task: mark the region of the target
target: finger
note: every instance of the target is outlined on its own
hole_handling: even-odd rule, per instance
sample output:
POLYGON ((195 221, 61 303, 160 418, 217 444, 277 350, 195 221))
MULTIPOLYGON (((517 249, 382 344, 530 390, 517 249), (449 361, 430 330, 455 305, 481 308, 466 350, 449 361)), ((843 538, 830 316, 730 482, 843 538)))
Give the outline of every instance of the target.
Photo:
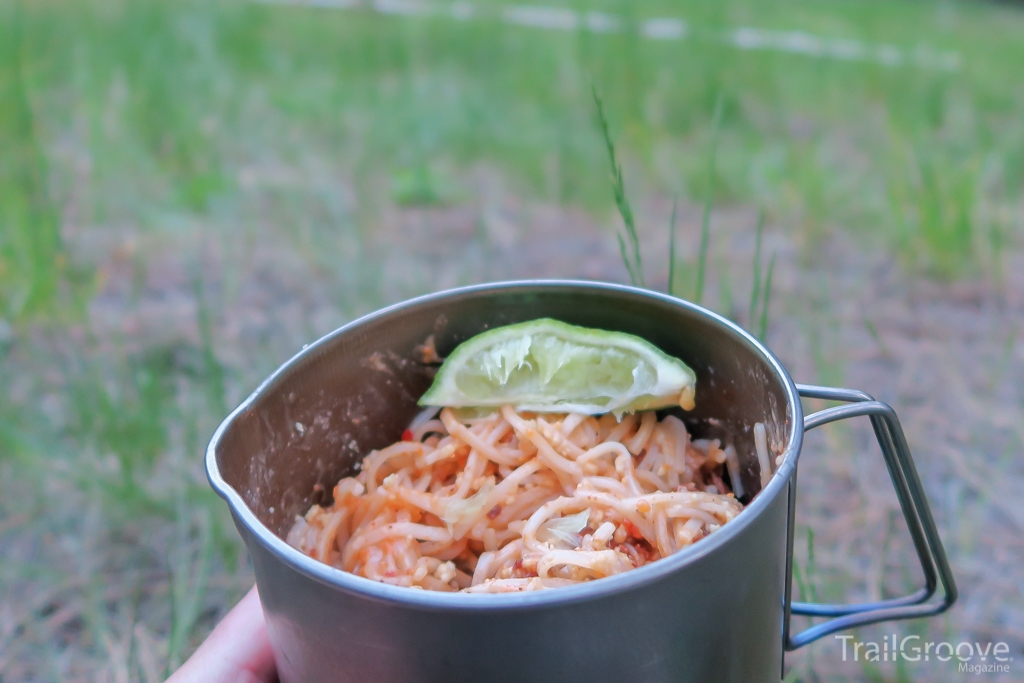
POLYGON ((168 679, 167 683, 271 683, 276 680, 276 672, 265 621, 257 590, 255 586, 225 617, 184 665, 168 679))

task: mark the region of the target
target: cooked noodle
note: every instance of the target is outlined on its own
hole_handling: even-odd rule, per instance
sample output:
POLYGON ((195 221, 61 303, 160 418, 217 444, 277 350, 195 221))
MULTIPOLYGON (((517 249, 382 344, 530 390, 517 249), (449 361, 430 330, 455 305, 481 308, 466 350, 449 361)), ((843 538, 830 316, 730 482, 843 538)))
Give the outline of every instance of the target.
POLYGON ((365 457, 358 476, 343 478, 335 488, 331 507, 313 506, 289 531, 287 542, 313 558, 357 575, 391 584, 440 591, 511 592, 563 586, 621 573, 670 555, 719 529, 743 509, 723 479, 735 455, 731 448, 722 449, 719 440, 692 442, 682 421, 672 415, 658 421, 654 411, 625 417, 518 413, 508 406, 488 416, 464 421, 445 408, 437 419, 420 416, 405 434, 406 439, 365 457))

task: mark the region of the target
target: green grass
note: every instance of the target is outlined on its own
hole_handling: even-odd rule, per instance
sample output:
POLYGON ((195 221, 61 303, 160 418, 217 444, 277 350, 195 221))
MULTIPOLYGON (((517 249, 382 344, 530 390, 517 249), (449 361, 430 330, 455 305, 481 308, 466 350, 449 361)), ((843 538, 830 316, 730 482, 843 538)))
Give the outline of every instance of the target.
POLYGON ((0 306, 4 316, 15 319, 50 308, 55 299, 61 269, 66 262, 61 243, 57 208, 49 195, 47 162, 39 140, 39 131, 29 103, 30 85, 26 65, 28 49, 24 14, 20 6, 4 3, 0 8, 0 149, 4 150, 0 158, 0 294, 0 306))
POLYGON ((669 250, 668 254, 669 264, 669 270, 667 284, 667 293, 672 294, 676 289, 676 228, 678 208, 678 196, 674 196, 673 201, 672 212, 669 224, 669 250))
MULTIPOLYGON (((623 223, 623 231, 616 233, 621 257, 632 284, 637 287, 645 287, 645 281, 638 234, 633 213, 626 194, 622 168, 616 158, 615 148, 611 135, 603 104, 596 88, 592 90, 598 121, 607 152, 611 171, 611 183, 613 197, 623 223)), ((672 235, 673 248, 670 252, 670 260, 674 254, 674 229, 672 235)))
POLYGON ((765 217, 763 210, 759 212, 755 234, 755 246, 752 266, 753 280, 747 319, 748 329, 753 332, 756 324, 756 333, 759 339, 765 341, 767 336, 769 317, 769 308, 776 255, 772 253, 766 272, 762 274, 762 242, 765 217))
MULTIPOLYGON (((0 511, 32 510, 32 533, 72 539, 93 562, 58 564, 48 545, 0 567, 0 582, 44 591, 72 583, 89 591, 80 648, 102 666, 120 608, 141 624, 160 623, 159 673, 185 655, 235 589, 213 579, 247 577, 230 521, 202 478, 198 457, 218 419, 294 348, 264 338, 251 343, 243 372, 221 359, 227 345, 215 323, 241 280, 228 271, 213 279, 201 266, 207 244, 245 252, 261 245, 267 225, 280 226, 345 318, 401 297, 382 270, 376 228, 391 205, 427 210, 475 200, 474 173, 497 171, 510 194, 527 201, 581 208, 599 218, 618 208, 624 220, 623 253, 635 282, 644 284, 639 245, 666 225, 644 220, 644 198, 672 197, 704 207, 693 264, 676 257, 676 208, 669 223, 669 292, 700 300, 715 281, 710 207, 763 206, 763 217, 749 228, 756 245, 746 326, 765 339, 776 258, 761 253, 765 223, 802 245, 807 263, 839 229, 865 249, 890 249, 909 272, 940 279, 1001 277, 1003 252, 1022 241, 1019 211, 1024 181, 1024 13, 987 3, 869 2, 620 2, 562 3, 613 12, 629 21, 668 15, 686 17, 693 30, 687 41, 649 41, 630 33, 549 32, 484 20, 467 23, 222 0, 134 0, 129 2, 0 0, 0 388, 0 511), (184 234, 195 235, 194 268, 185 275, 195 303, 194 335, 137 349, 130 331, 97 340, 84 322, 102 286, 107 252, 118 249, 125 225, 155 253, 184 234), (738 24, 912 47, 920 43, 961 55, 957 72, 826 60, 781 53, 736 51, 719 39, 738 24), (105 597, 121 581, 159 587, 138 597, 105 597), (601 117, 595 122, 593 88, 602 93, 601 117), (606 168, 610 155, 616 190, 610 194, 606 168), (636 217, 625 195, 627 174, 636 217)), ((823 284, 807 313, 813 367, 822 383, 841 384, 845 365, 831 353, 829 293, 823 284)), ((735 283, 720 269, 719 306, 726 315, 735 283)), ((145 638, 132 642, 133 671, 144 669, 145 638)), ((145 263, 138 263, 138 281, 124 308, 146 288, 145 263)), ((885 340, 867 317, 863 325, 884 352, 885 340)), ((54 663, 53 680, 71 678, 54 663)))
MULTIPOLYGON (((609 116, 618 122, 620 155, 646 174, 637 184, 705 199, 715 185, 720 202, 758 200, 774 218, 793 218, 809 236, 824 234, 838 223, 899 248, 907 263, 949 277, 961 275, 960 262, 985 261, 988 239, 1013 226, 993 225, 989 205, 1021 196, 1024 143, 1021 64, 1020 18, 1008 10, 971 4, 865 3, 835 8, 827 3, 649 3, 636 16, 683 15, 699 28, 691 41, 645 41, 628 34, 567 34, 482 22, 472 23, 264 5, 230 0, 211 3, 144 0, 120 5, 47 3, 25 6, 21 19, 4 23, 14 39, 5 41, 6 114, 18 119, 0 127, 30 151, 79 120, 92 163, 91 182, 100 189, 87 212, 96 220, 139 220, 153 225, 165 211, 206 212, 238 195, 238 168, 259 159, 296 162, 296 150, 312 145, 343 163, 358 178, 394 175, 399 202, 436 202, 438 192, 423 169, 486 160, 506 168, 525 190, 597 209, 608 201, 603 178, 594 170, 602 154, 599 131, 591 122, 590 81, 603 92, 609 116), (961 54, 963 67, 957 72, 840 62, 767 52, 739 52, 713 40, 725 27, 738 24, 801 30, 912 47, 920 42, 961 54), (554 153, 562 170, 556 187, 545 188, 543 161, 554 153), (705 151, 718 130, 717 168, 708 176, 705 151), (713 125, 720 97, 721 126, 713 125), (673 154, 658 156, 669 140, 673 154)), ((32 232, 32 245, 8 239, 7 269, 26 268, 40 283, 36 294, 8 293, 11 303, 47 296, 59 244, 52 229, 32 232)), ((16 171, 39 191, 42 157, 27 153, 16 171)), ((40 198, 19 222, 53 226, 53 207, 40 198)), ((621 4, 596 2, 591 6, 623 13, 621 4)))
POLYGON ((693 298, 698 305, 702 301, 705 284, 708 252, 709 248, 711 213, 715 197, 715 182, 718 141, 721 125, 723 106, 723 98, 720 92, 716 99, 712 117, 710 144, 707 156, 708 160, 707 185, 705 189, 706 194, 703 205, 700 239, 700 244, 698 254, 696 281, 693 298))

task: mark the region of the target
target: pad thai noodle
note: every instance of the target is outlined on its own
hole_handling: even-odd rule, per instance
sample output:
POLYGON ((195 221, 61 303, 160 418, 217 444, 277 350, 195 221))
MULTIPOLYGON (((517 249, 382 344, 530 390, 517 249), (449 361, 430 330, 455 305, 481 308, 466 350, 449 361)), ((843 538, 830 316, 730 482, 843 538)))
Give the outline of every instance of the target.
POLYGON ((489 415, 466 420, 447 408, 415 420, 399 442, 365 456, 356 476, 344 478, 335 486, 330 507, 315 506, 297 520, 287 536, 288 543, 309 556, 347 572, 385 583, 429 590, 481 593, 515 592, 565 586, 629 571, 670 555, 715 532, 743 509, 726 480, 738 483, 738 461, 732 445, 724 448, 718 440, 692 440, 682 420, 670 415, 659 420, 653 411, 622 415, 542 414, 519 412, 507 406, 489 415))

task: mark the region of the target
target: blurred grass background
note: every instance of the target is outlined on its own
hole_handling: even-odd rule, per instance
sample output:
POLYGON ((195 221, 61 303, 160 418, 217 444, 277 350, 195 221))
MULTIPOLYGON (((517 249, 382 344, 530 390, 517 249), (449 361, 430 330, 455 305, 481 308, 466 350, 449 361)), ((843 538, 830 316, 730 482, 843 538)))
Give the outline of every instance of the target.
MULTIPOLYGON (((1019 497, 1022 404, 1019 271, 1024 217, 1024 12, 1012 5, 965 2, 730 0, 719 3, 600 0, 548 3, 578 12, 608 12, 623 22, 619 32, 555 31, 506 24, 498 2, 476 2, 467 21, 445 10, 423 16, 230 0, 0 0, 0 674, 0 680, 158 680, 181 661, 252 580, 223 504, 207 488, 200 455, 214 427, 262 378, 305 343, 367 311, 415 294, 498 277, 564 275, 626 279, 614 242, 618 225, 590 86, 600 89, 639 224, 650 286, 665 288, 668 207, 681 198, 676 295, 695 293, 701 204, 714 204, 705 303, 765 335, 800 381, 859 382, 911 415, 908 433, 941 450, 917 455, 966 593, 956 618, 897 629, 1024 642, 1023 582, 1006 530, 1024 530, 1019 497), (729 39, 741 25, 895 46, 908 58, 898 65, 736 48, 729 39), (645 40, 638 31, 645 19, 668 16, 688 21, 685 40, 645 40), (779 255, 771 323, 755 289, 771 254, 779 255), (955 54, 955 63, 918 65, 913 54, 955 54), (981 552, 976 543, 981 529, 997 529, 981 552), (722 103, 711 164, 715 102, 722 103)), ((867 511, 880 461, 857 429, 835 428, 819 439, 822 497, 808 493, 799 528, 832 529, 801 537, 801 587, 831 601, 902 590, 915 580, 890 499, 867 511), (829 508, 828 497, 852 501, 843 514, 829 508)), ((948 680, 948 669, 841 665, 830 642, 791 658, 790 680, 948 680)))

